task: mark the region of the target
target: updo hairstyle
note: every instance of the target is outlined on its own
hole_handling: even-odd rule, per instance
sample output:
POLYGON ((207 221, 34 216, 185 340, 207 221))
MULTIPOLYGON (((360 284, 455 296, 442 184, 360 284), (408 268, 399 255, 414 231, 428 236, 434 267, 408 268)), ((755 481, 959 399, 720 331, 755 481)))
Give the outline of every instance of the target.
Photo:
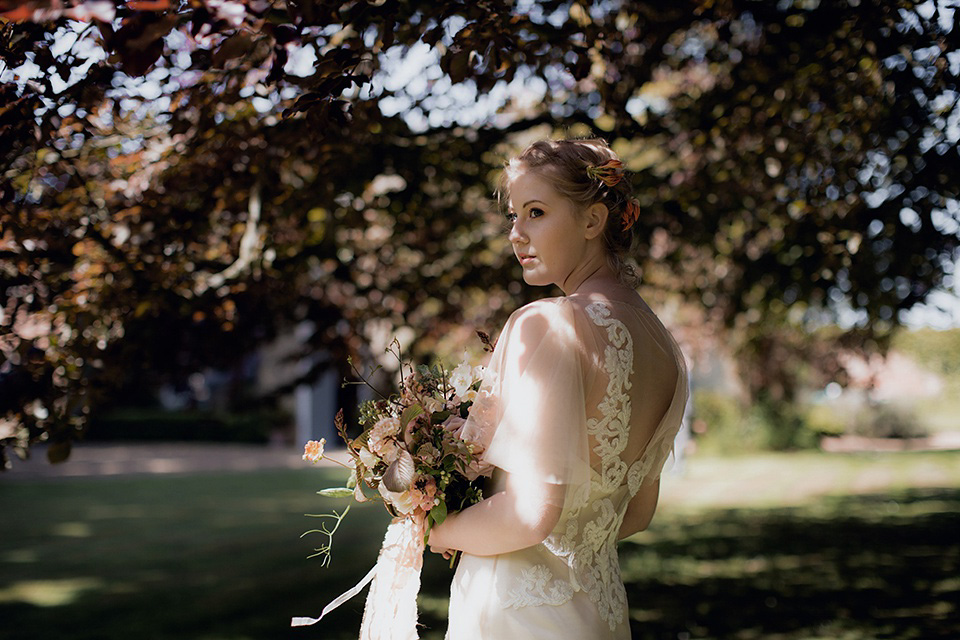
POLYGON ((498 203, 504 212, 508 207, 510 183, 523 168, 532 170, 549 179, 554 189, 575 204, 581 211, 598 202, 606 205, 609 213, 603 236, 609 266, 622 282, 632 286, 636 286, 636 274, 626 260, 633 245, 635 224, 624 231, 623 223, 628 205, 632 198, 632 186, 625 175, 614 186, 609 186, 599 179, 588 175, 587 167, 598 167, 612 160, 620 159, 603 139, 574 139, 570 140, 543 140, 532 143, 519 155, 508 161, 502 174, 497 192, 498 203))

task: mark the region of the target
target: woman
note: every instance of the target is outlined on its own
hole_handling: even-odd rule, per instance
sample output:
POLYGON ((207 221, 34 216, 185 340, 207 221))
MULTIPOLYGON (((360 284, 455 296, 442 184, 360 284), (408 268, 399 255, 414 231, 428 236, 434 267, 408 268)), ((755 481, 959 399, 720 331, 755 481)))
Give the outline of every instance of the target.
POLYGON ((509 237, 528 285, 557 285, 565 295, 529 304, 513 314, 502 331, 481 388, 462 433, 484 446, 483 462, 493 466, 489 498, 451 517, 430 532, 430 549, 447 557, 454 549, 464 552, 452 583, 447 640, 468 640, 630 638, 628 611, 615 542, 647 527, 657 506, 660 473, 681 421, 687 393, 686 370, 678 345, 628 282, 632 274, 623 262, 639 211, 618 158, 602 140, 538 141, 507 164, 499 193, 511 225, 509 237))

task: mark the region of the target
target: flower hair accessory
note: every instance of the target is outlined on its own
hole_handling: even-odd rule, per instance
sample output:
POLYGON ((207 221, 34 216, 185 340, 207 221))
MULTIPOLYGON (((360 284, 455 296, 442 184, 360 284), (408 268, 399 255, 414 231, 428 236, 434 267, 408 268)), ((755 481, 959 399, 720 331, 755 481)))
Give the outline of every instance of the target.
POLYGON ((591 179, 600 180, 605 186, 610 187, 614 186, 622 180, 623 176, 623 163, 617 159, 612 159, 603 164, 596 166, 592 165, 588 165, 586 169, 587 176, 591 179))
POLYGON ((639 200, 632 198, 627 201, 622 218, 622 231, 628 231, 638 219, 640 214, 640 209, 639 200))

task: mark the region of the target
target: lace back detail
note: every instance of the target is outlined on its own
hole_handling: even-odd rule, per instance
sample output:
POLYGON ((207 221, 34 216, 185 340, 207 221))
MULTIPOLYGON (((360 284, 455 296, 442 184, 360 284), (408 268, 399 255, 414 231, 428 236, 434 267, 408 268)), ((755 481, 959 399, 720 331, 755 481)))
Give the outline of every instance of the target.
POLYGON ((600 416, 587 419, 587 430, 593 453, 597 455, 598 464, 591 482, 575 489, 569 501, 570 509, 557 531, 542 543, 552 552, 565 560, 570 569, 572 583, 576 589, 585 591, 596 606, 602 619, 614 630, 622 622, 626 608, 626 596, 620 575, 616 541, 624 513, 613 502, 610 496, 623 485, 629 470, 621 456, 626 448, 630 430, 631 406, 629 394, 633 369, 633 339, 626 326, 612 315, 609 307, 601 303, 587 305, 586 314, 596 326, 606 329, 607 344, 605 348, 603 365, 608 378, 605 394, 598 408, 600 416))
POLYGON ((517 586, 510 590, 502 601, 502 605, 506 608, 518 608, 543 605, 559 606, 567 602, 573 597, 574 589, 568 581, 554 578, 553 573, 544 565, 538 564, 522 570, 517 586))

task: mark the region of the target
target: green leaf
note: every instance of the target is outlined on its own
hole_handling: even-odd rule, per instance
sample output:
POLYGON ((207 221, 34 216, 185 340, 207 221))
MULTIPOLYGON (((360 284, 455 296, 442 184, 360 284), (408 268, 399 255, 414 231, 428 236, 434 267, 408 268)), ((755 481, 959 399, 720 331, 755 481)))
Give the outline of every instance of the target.
POLYGON ((445 502, 441 500, 439 503, 430 510, 429 514, 437 525, 441 524, 446 519, 447 513, 447 507, 445 502))
POLYGON ((353 489, 345 487, 337 487, 335 488, 329 488, 321 490, 317 492, 320 496, 334 498, 352 497, 354 493, 353 489))
POLYGON ((400 420, 401 428, 405 429, 410 422, 418 416, 424 413, 424 409, 418 404, 414 404, 404 409, 404 410, 401 414, 400 420))

